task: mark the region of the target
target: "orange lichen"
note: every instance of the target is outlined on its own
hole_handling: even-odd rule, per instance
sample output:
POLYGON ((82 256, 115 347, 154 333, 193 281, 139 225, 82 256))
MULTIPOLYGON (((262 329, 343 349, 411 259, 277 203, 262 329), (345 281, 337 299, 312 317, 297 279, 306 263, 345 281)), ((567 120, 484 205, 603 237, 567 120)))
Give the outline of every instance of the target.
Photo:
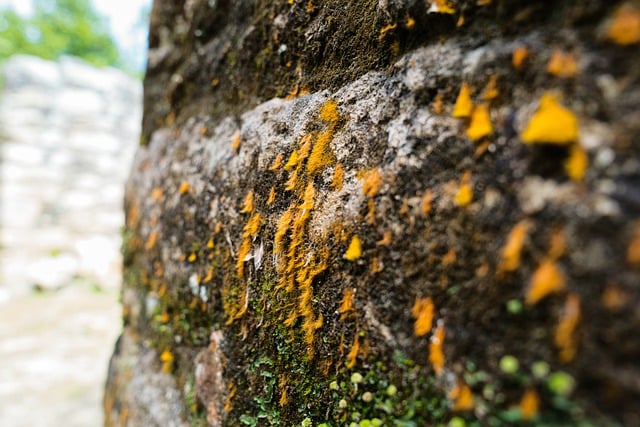
POLYGON ((534 388, 528 388, 525 392, 519 404, 519 408, 520 416, 525 420, 530 420, 534 418, 538 413, 540 404, 538 395, 534 388))
POLYGON ((241 142, 241 136, 240 132, 236 132, 232 141, 231 148, 236 151, 240 148, 241 142))
POLYGON ((237 388, 234 382, 231 382, 228 387, 228 391, 226 399, 225 398, 224 412, 228 413, 229 412, 233 409, 232 399, 234 398, 237 391, 237 388))
POLYGON ((515 225, 509 233, 505 244, 501 252, 501 258, 498 267, 498 273, 514 271, 520 267, 521 252, 527 237, 527 234, 531 226, 530 222, 526 220, 522 220, 515 225))
POLYGON ((490 117, 488 105, 486 104, 481 104, 473 109, 469 126, 466 132, 468 137, 473 141, 476 142, 485 137, 491 135, 493 129, 490 117))
POLYGON ((523 66, 524 62, 527 58, 529 56, 529 52, 526 46, 517 46, 512 53, 512 64, 515 69, 519 70, 523 66))
POLYGON ((489 81, 481 94, 481 98, 487 101, 497 98, 499 94, 497 87, 497 76, 494 74, 490 76, 489 81))
POLYGON ((430 339, 429 350, 429 360, 433 368, 436 375, 440 375, 443 370, 445 362, 443 347, 445 336, 444 320, 438 320, 436 328, 430 339))
POLYGON ((444 107, 444 102, 443 98, 442 93, 439 92, 436 96, 434 100, 432 105, 432 109, 433 113, 438 114, 438 115, 443 113, 444 107))
POLYGON ((473 192, 472 188, 470 184, 471 180, 471 173, 467 170, 463 175, 460 184, 459 188, 455 196, 455 201, 457 205, 463 207, 468 205, 472 201, 473 197, 473 192))
POLYGON ((152 190, 151 194, 151 198, 153 203, 155 203, 162 199, 163 195, 163 189, 160 187, 156 187, 152 190))
POLYGON ((289 191, 293 191, 297 189, 296 188, 298 184, 298 172, 299 171, 295 170, 290 175, 288 179, 285 184, 285 190, 289 191))
POLYGON ((257 234, 261 224, 262 218, 259 213, 255 213, 255 214, 251 216, 244 228, 244 234, 250 237, 255 237, 257 234))
POLYGON ((421 297, 416 300, 412 308, 412 316, 415 320, 414 325, 414 334, 417 336, 422 336, 430 332, 432 327, 435 308, 431 297, 421 297))
POLYGON ((474 108, 473 103, 471 99, 471 92, 470 88, 467 83, 463 83, 453 109, 452 116, 456 118, 469 118, 471 115, 474 108))
POLYGON ((155 245, 157 241, 158 233, 157 231, 152 231, 150 234, 148 239, 145 245, 145 250, 151 250, 155 245))
POLYGON ((360 348, 359 336, 360 335, 356 334, 352 347, 348 354, 347 354, 345 366, 349 369, 353 368, 355 366, 360 348))
POLYGON ((555 260, 561 257, 565 253, 566 247, 566 235, 562 229, 558 228, 551 233, 550 240, 550 247, 548 253, 548 258, 555 260))
POLYGON ((640 265, 640 221, 637 221, 634 228, 633 232, 633 236, 627 248, 626 257, 627 262, 632 265, 640 265))
POLYGON ((574 114, 569 110, 561 106, 553 95, 546 93, 540 99, 538 109, 531 119, 521 135, 522 141, 526 143, 558 144, 563 145, 575 142, 578 138, 578 121, 574 114))
POLYGON ((368 201, 368 211, 365 217, 365 222, 371 225, 374 225, 376 221, 375 210, 375 205, 374 200, 375 199, 371 198, 368 201))
POLYGON ((278 169, 282 166, 283 160, 283 154, 281 153, 279 153, 275 158, 268 170, 273 171, 278 169))
POLYGON ((197 254, 194 252, 190 252, 192 253, 188 256, 187 260, 192 263, 196 261, 197 259, 197 254))
POLYGON ((363 181, 363 186, 362 188, 363 194, 369 197, 374 197, 379 191, 382 185, 382 176, 379 170, 377 168, 368 171, 365 173, 363 181))
POLYGON ((457 258, 456 253, 454 248, 450 248, 446 254, 444 256, 441 261, 443 266, 449 266, 454 264, 457 258))
POLYGON ((561 319, 555 331, 554 342, 559 351, 559 360, 565 363, 572 361, 574 359, 577 349, 577 342, 576 329, 580 321, 581 316, 580 299, 576 294, 569 294, 566 299, 561 319))
POLYGON ((389 246, 392 242, 393 233, 389 230, 385 230, 383 234, 383 238, 375 243, 377 244, 375 245, 382 246, 389 246))
POLYGON ((296 167, 297 166, 299 161, 298 156, 298 151, 294 150, 291 154, 287 162, 284 166, 285 170, 290 170, 296 167))
POLYGON ((405 22, 405 27, 410 30, 414 28, 416 20, 410 16, 408 16, 405 22))
POLYGON ((170 373, 172 371, 173 365, 174 357, 172 353, 169 349, 165 349, 161 354, 160 356, 160 360, 162 363, 162 372, 166 373, 170 373))
POLYGON ((578 71, 578 65, 575 56, 571 53, 565 52, 559 49, 555 49, 552 53, 547 64, 547 72, 557 77, 566 78, 574 77, 578 71))
POLYGON ((213 238, 210 238, 207 243, 207 245, 206 245, 208 249, 213 249, 214 247, 214 242, 213 238))
POLYGON ((617 285, 613 284, 608 284, 604 290, 602 294, 601 299, 603 306, 609 310, 615 311, 621 309, 629 300, 629 296, 622 288, 617 285))
POLYGON ((343 186, 344 178, 344 171, 343 167, 341 163, 339 163, 335 166, 332 181, 330 185, 330 187, 337 191, 341 190, 343 186))
POLYGON ((179 192, 180 194, 184 194, 188 192, 190 187, 190 185, 188 181, 183 181, 180 186, 179 188, 179 192))
POLYGON ((359 238, 356 234, 352 239, 347 250, 344 255, 344 258, 349 261, 356 261, 361 257, 362 253, 362 246, 359 238))
POLYGON ((473 409, 474 405, 474 401, 473 394, 469 386, 462 381, 458 380, 452 389, 449 391, 448 396, 450 400, 454 402, 453 411, 465 411, 473 409))
POLYGON ((567 174, 572 180, 577 181, 581 181, 585 176, 589 161, 588 157, 584 149, 578 144, 575 144, 571 146, 568 158, 565 162, 564 167, 567 174))
POLYGON ((640 42, 640 6, 635 2, 628 1, 624 3, 615 11, 606 28, 604 34, 606 39, 620 45, 630 45, 640 42))
POLYGON ((252 190, 247 193, 247 194, 243 202, 243 206, 240 212, 243 213, 249 213, 253 212, 255 208, 254 205, 254 194, 253 190, 252 190))
POLYGON ((354 303, 355 296, 356 290, 355 288, 348 288, 344 290, 341 304, 337 312, 341 315, 339 320, 344 320, 348 317, 355 312, 354 303))
POLYGON ((236 266, 236 273, 239 278, 244 278, 244 265, 247 260, 250 259, 250 255, 252 238, 256 236, 262 223, 262 216, 258 213, 254 213, 248 220, 243 229, 243 240, 238 251, 236 266))
POLYGON ((384 269, 384 265, 380 259, 379 257, 375 256, 372 258, 371 265, 371 271, 374 275, 380 272, 384 269))
POLYGON ((529 305, 533 305, 552 293, 560 291, 565 288, 565 279, 564 275, 556 263, 551 259, 547 258, 542 261, 534 273, 529 283, 525 298, 525 303, 529 305))
POLYGON ((283 406, 287 405, 289 401, 288 397, 287 386, 287 382, 286 375, 281 375, 279 380, 278 387, 280 391, 280 398, 278 402, 279 406, 283 406))
POLYGON ((421 209, 423 214, 427 215, 431 210, 432 206, 431 207, 433 196, 433 194, 431 190, 427 190, 424 194, 421 201, 421 209))
POLYGON ((274 187, 271 187, 268 198, 267 199, 266 204, 270 206, 271 205, 275 202, 275 198, 276 194, 275 189, 274 187))
POLYGON ((207 283, 211 281, 213 277, 214 273, 214 269, 212 268, 208 268, 207 271, 207 273, 202 282, 203 283, 207 283))
POLYGON ((453 8, 448 0, 431 0, 429 10, 428 8, 428 13, 452 14, 455 14, 456 12, 455 8, 453 8))
POLYGON ((294 218, 294 210, 291 208, 286 211, 283 214, 279 219, 277 224, 276 229, 274 240, 274 254, 279 254, 283 249, 283 241, 285 237, 289 232, 290 228, 294 218))

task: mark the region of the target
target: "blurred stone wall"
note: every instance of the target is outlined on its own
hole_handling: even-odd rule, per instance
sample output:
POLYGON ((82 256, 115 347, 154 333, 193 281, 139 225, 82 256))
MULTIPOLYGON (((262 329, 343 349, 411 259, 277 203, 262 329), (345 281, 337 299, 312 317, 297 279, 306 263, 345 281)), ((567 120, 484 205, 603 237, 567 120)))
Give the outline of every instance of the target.
POLYGON ((4 65, 4 86, 0 102, 0 207, 1 254, 0 303, 37 286, 53 289, 63 286, 78 277, 86 278, 100 286, 117 286, 120 281, 119 231, 123 223, 122 205, 123 185, 138 140, 140 119, 141 84, 121 71, 111 68, 97 69, 75 58, 67 57, 56 63, 29 56, 16 56, 4 65))

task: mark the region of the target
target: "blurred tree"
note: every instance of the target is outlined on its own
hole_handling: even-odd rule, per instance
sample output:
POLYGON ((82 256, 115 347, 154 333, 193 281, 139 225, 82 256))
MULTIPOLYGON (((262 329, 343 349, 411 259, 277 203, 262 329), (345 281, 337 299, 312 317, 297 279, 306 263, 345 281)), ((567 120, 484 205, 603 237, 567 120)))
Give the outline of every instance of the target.
POLYGON ((112 66, 123 67, 121 56, 115 43, 109 32, 105 19, 94 10, 89 0, 34 0, 34 14, 25 18, 8 9, 0 11, 0 61, 18 53, 35 55, 47 59, 55 60, 63 55, 77 56, 97 66, 112 66))

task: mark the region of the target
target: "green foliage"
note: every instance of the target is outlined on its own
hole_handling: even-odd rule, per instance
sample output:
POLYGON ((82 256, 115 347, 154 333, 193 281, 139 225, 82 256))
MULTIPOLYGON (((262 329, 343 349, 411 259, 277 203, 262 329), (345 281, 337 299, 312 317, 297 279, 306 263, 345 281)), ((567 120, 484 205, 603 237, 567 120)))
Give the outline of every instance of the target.
POLYGON ((92 7, 89 0, 34 0, 34 11, 31 17, 23 17, 8 9, 0 11, 0 62, 15 54, 28 54, 51 60, 67 55, 75 56, 97 66, 122 66, 121 56, 107 28, 105 20, 92 7))

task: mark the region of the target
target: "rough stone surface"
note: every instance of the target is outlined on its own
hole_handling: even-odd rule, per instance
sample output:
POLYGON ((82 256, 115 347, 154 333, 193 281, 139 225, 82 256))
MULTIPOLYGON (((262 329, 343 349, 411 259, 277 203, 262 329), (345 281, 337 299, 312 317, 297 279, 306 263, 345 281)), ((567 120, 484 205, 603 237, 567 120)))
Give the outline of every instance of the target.
MULTIPOLYGON (((126 190, 125 284, 123 290, 125 333, 112 362, 105 400, 108 425, 347 425, 459 425, 464 419, 471 425, 634 425, 640 423, 637 400, 640 396, 639 288, 640 239, 637 191, 640 84, 637 44, 617 45, 609 36, 618 9, 606 2, 434 1, 248 2, 156 1, 152 14, 149 67, 145 81, 144 145, 138 150, 126 190), (464 82, 470 87, 474 111, 452 117, 464 82), (556 108, 532 138, 530 127, 551 103, 556 108), (568 55, 558 71, 549 65, 557 51, 568 55), (528 54, 521 64, 513 56, 524 46, 528 54), (576 117, 578 136, 567 135, 576 117)), ((625 17, 640 16, 637 2, 626 2, 625 17)))
POLYGON ((141 84, 121 71, 114 69, 97 69, 75 58, 65 57, 56 63, 29 56, 14 56, 3 66, 4 86, 0 102, 0 226, 2 230, 2 259, 0 282, 0 302, 6 302, 12 297, 24 295, 34 286, 50 290, 62 287, 79 275, 101 286, 115 288, 120 284, 121 268, 119 229, 125 221, 122 214, 123 183, 128 173, 139 134, 141 115, 141 84))

